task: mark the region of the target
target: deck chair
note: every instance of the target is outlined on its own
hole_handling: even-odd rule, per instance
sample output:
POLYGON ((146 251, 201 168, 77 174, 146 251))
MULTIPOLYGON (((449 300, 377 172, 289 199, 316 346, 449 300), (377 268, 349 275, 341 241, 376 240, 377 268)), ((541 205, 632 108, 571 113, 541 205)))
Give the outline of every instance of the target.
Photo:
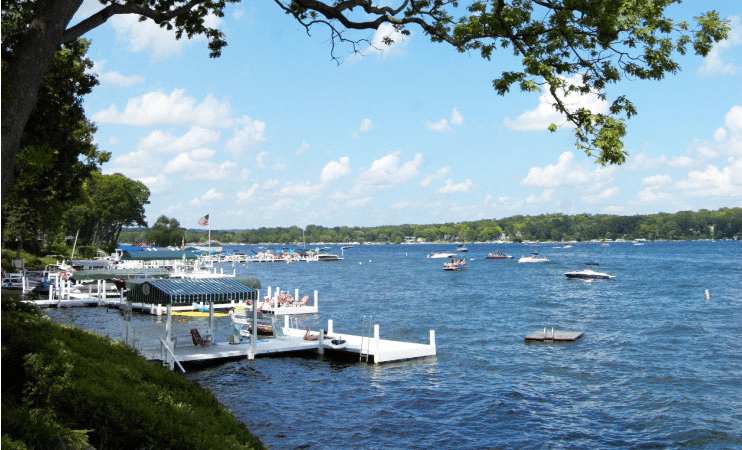
POLYGON ((194 328, 190 330, 190 331, 194 345, 194 346, 198 346, 199 345, 203 347, 208 346, 210 346, 210 342, 203 339, 200 334, 196 328, 194 328))

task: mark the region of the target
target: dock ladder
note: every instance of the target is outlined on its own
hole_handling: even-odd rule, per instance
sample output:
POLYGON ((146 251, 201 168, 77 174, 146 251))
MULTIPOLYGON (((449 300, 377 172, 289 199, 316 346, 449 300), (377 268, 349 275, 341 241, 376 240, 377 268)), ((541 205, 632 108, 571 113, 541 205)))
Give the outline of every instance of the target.
POLYGON ((371 339, 371 335, 373 328, 373 322, 372 317, 374 316, 369 316, 368 327, 368 332, 366 326, 366 315, 362 316, 362 321, 361 342, 359 354, 359 361, 363 361, 368 362, 370 355, 371 339), (364 347, 364 342, 365 344, 365 350, 364 347))

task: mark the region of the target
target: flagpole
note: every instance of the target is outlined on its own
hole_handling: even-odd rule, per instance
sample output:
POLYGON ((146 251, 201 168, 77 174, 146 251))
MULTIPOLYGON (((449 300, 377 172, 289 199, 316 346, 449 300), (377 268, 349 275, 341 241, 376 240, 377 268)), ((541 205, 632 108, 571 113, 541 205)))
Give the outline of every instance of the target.
POLYGON ((208 244, 207 244, 209 248, 209 254, 210 252, 211 247, 210 240, 211 242, 210 235, 210 225, 211 221, 210 218, 210 214, 209 212, 208 229, 208 244))

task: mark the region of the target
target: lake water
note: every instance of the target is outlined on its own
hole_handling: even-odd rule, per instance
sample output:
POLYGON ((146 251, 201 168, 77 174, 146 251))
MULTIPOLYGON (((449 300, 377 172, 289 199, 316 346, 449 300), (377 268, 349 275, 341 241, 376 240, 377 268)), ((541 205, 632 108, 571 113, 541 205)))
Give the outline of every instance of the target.
MULTIPOLYGON (((299 325, 320 329, 332 318, 336 334, 361 334, 363 316, 373 316, 382 338, 427 343, 430 329, 436 330, 437 357, 378 365, 335 361, 312 356, 270 357, 230 362, 184 375, 210 390, 271 449, 686 448, 742 448, 742 245, 738 242, 649 243, 637 247, 631 243, 555 245, 468 244, 468 271, 443 272, 441 259, 426 259, 431 250, 454 250, 456 246, 430 245, 359 246, 344 251, 342 262, 273 264, 250 263, 235 267, 239 275, 258 277, 263 287, 279 285, 282 290, 319 291, 321 313, 299 318, 299 325), (570 343, 524 343, 524 334, 553 327, 560 330, 584 331, 584 338, 570 343), (567 280, 563 273, 595 260, 616 279, 597 282, 567 280), (551 260, 545 264, 518 264, 517 257, 537 250, 551 260), (500 249, 516 257, 511 260, 485 260, 486 253, 500 249)), ((48 310, 53 319, 121 337, 120 313, 102 308, 48 310)), ((143 327, 162 319, 135 314, 135 321, 143 327)), ((187 326, 203 326, 203 319, 177 318, 187 326)), ((226 340, 228 319, 220 319, 219 337, 226 340)), ((224 247, 249 253, 257 247, 224 247)))

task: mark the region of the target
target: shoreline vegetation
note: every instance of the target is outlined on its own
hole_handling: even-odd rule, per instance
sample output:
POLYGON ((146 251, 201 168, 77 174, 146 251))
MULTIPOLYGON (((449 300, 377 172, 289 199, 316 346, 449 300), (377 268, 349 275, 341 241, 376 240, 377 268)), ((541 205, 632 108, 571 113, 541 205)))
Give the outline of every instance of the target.
POLYGON ((122 343, 73 327, 56 324, 43 314, 38 307, 22 303, 3 292, 2 303, 2 449, 162 449, 173 448, 196 449, 263 449, 267 448, 206 389, 155 363, 146 360, 122 343))
MULTIPOLYGON (((305 243, 365 243, 386 244, 413 243, 504 242, 552 242, 610 240, 622 239, 626 240, 645 239, 649 241, 668 240, 733 239, 742 235, 742 208, 736 207, 711 211, 707 210, 627 216, 580 214, 576 215, 550 214, 535 216, 516 216, 500 219, 490 219, 453 223, 418 225, 391 225, 368 227, 326 227, 317 225, 247 229, 218 230, 182 229, 176 242, 207 242, 209 233, 212 241, 236 244, 276 244, 295 245, 305 243)), ((147 238, 149 228, 125 228, 120 234, 118 242, 137 243, 147 238)), ((212 214, 212 220, 216 223, 216 214, 212 214)))

